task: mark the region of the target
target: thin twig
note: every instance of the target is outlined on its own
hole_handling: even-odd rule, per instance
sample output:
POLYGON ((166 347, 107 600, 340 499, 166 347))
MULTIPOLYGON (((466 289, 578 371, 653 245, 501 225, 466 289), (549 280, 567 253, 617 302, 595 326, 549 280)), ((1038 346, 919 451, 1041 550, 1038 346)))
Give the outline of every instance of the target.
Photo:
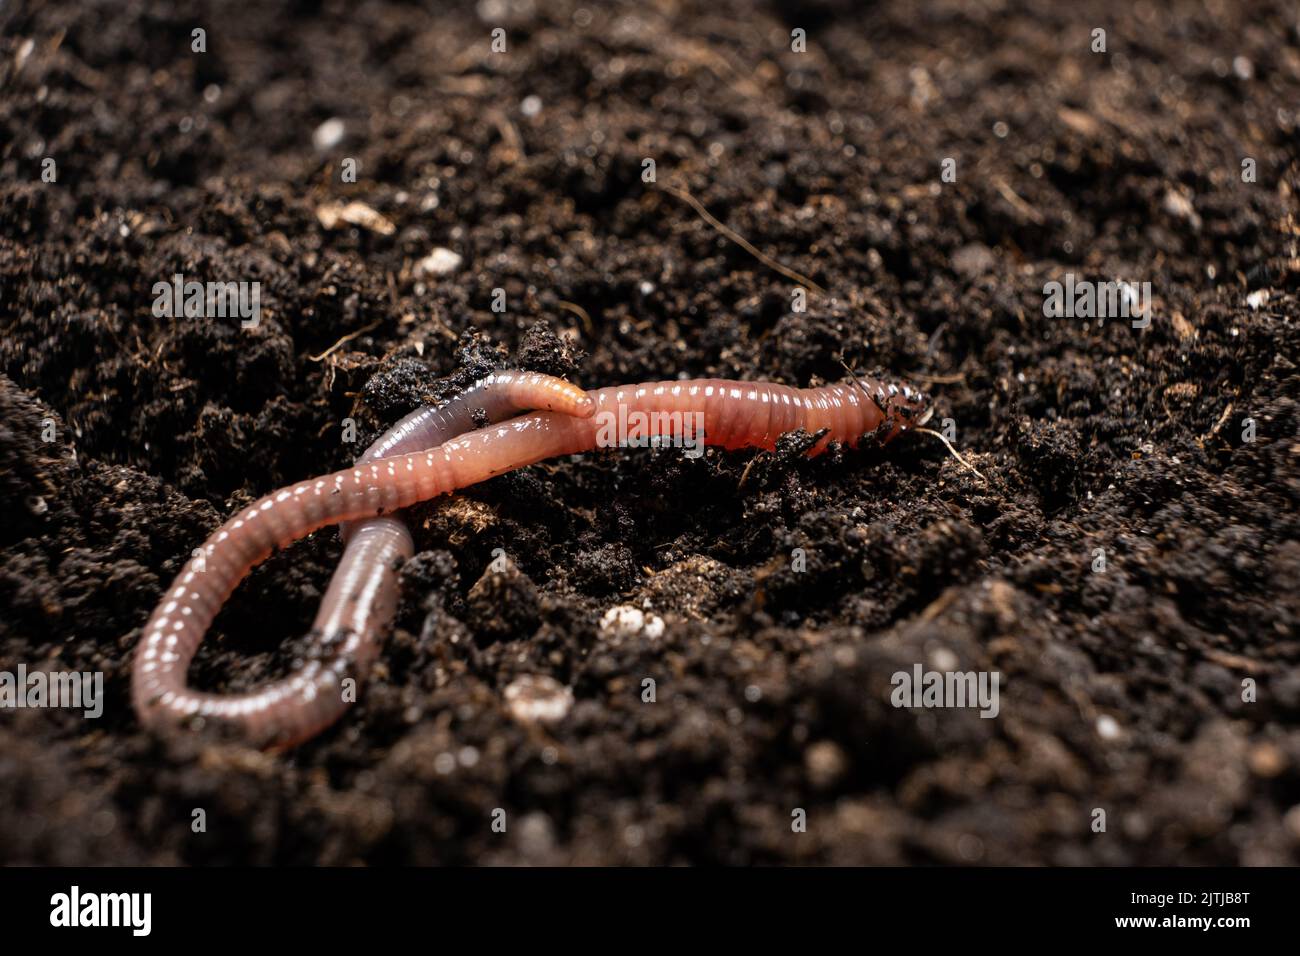
POLYGON ((1043 215, 1027 201, 1017 194, 1005 180, 998 178, 993 181, 994 186, 1006 201, 1019 212, 1035 224, 1041 225, 1045 221, 1043 215))
POLYGON ((1200 438, 1199 442, 1202 446, 1207 442, 1215 438, 1227 422, 1234 409, 1234 402, 1230 400, 1216 423, 1208 433, 1200 438))
POLYGON ((521 137, 514 125, 503 111, 495 110, 490 114, 490 118, 496 126, 506 149, 506 163, 511 164, 517 162, 526 155, 521 137))
POLYGON ((987 484, 989 484, 988 479, 983 475, 961 455, 947 438, 939 432, 923 427, 915 427, 914 431, 934 436, 940 440, 960 463, 987 484))
POLYGON ((319 362, 326 358, 348 342, 376 328, 382 323, 379 319, 356 331, 349 333, 341 338, 329 348, 318 355, 308 357, 311 362, 319 362))
POLYGON ((665 184, 662 188, 690 205, 704 220, 729 239, 739 245, 765 265, 792 280, 808 287, 822 295, 827 295, 826 290, 809 278, 783 265, 758 249, 741 235, 717 219, 690 193, 684 189, 665 184))
POLYGON ((576 315, 581 320, 589 338, 595 338, 595 333, 594 325, 588 312, 578 304, 563 300, 557 303, 560 307, 576 315))
POLYGON ((956 384, 965 380, 965 373, 953 373, 955 374, 937 375, 929 375, 913 374, 909 377, 916 381, 928 384, 956 384))

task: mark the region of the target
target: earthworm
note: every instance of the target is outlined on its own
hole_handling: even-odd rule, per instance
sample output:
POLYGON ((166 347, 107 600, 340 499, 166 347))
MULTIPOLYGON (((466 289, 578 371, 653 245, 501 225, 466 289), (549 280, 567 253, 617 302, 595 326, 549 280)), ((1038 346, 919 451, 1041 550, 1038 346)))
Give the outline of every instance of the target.
MULTIPOLYGON (((343 524, 340 529, 346 546, 314 621, 311 655, 287 677, 245 693, 219 695, 188 690, 185 672, 217 610, 251 566, 233 567, 227 557, 230 523, 209 539, 178 577, 170 593, 151 618, 134 660, 133 697, 138 714, 151 726, 198 717, 234 726, 249 740, 267 745, 288 745, 309 738, 338 718, 348 706, 341 681, 365 673, 377 652, 380 640, 395 612, 398 593, 397 564, 413 555, 413 544, 407 528, 397 517, 381 516, 343 524)), ((594 405, 577 386, 543 374, 504 371, 490 374, 445 404, 419 408, 396 423, 363 453, 356 465, 435 446, 474 427, 476 412, 481 409, 488 421, 497 421, 524 409, 551 409, 568 414, 591 415, 594 405)))
POLYGON ((807 454, 818 455, 834 441, 854 447, 866 436, 885 442, 928 419, 932 411, 923 393, 858 377, 850 383, 803 389, 770 383, 704 379, 608 387, 586 393, 560 380, 525 377, 497 390, 483 382, 442 409, 416 411, 377 442, 354 467, 276 491, 245 508, 216 531, 181 572, 146 625, 134 660, 132 697, 142 724, 155 728, 197 716, 237 725, 251 742, 280 746, 302 741, 333 721, 347 707, 339 688, 344 676, 361 677, 377 650, 378 638, 394 614, 397 586, 393 563, 412 552, 410 536, 398 521, 384 515, 554 456, 584 452, 611 445, 686 438, 729 449, 752 447, 772 449, 783 434, 799 430, 817 436, 807 454), (291 677, 247 694, 225 696, 192 692, 185 688, 185 671, 215 614, 243 577, 271 552, 332 523, 343 523, 350 542, 312 629, 320 636, 319 651, 291 677), (472 423, 472 411, 490 401, 498 413, 521 402, 545 409, 443 440, 449 432, 472 423))

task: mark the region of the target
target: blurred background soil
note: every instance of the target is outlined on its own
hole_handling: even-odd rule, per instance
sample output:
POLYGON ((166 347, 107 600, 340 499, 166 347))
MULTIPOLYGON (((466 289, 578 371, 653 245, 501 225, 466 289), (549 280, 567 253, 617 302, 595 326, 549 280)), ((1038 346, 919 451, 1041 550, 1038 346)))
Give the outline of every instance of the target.
MULTIPOLYGON (((103 670, 108 701, 98 721, 67 711, 0 711, 0 860, 9 863, 795 863, 1282 864, 1300 859, 1300 418, 1297 341, 1300 42, 1294 5, 1280 2, 692 2, 423 4, 392 2, 8 2, 0 15, 0 668, 103 670), (568 375, 587 387, 690 375, 818 384, 843 376, 842 362, 927 388, 979 478, 927 436, 806 461, 795 453, 624 451, 545 463, 410 512, 418 553, 407 567, 400 620, 357 707, 312 743, 278 756, 192 735, 162 742, 140 732, 128 701, 128 662, 142 624, 184 559, 234 509, 287 483, 345 466, 360 446, 341 441, 344 418, 356 420, 362 445, 403 414, 505 363, 568 375), (1043 285, 1066 274, 1152 283, 1151 327, 1043 316, 1043 285), (998 670, 1001 714, 891 708, 891 675, 918 662, 938 670, 998 670), (188 280, 261 282, 263 322, 154 318, 152 286, 180 271, 188 280), (686 190, 759 249, 828 290, 792 312, 792 282, 722 235, 667 186, 686 190), (663 618, 663 634, 601 630, 604 613, 626 603, 663 618), (549 725, 505 689, 531 676, 531 695, 568 712, 549 725), (940 183, 943 158, 956 159, 957 182, 940 183), (499 548, 513 570, 484 575, 499 548)), ((246 689, 292 666, 340 548, 325 531, 272 558, 228 602, 190 674, 205 689, 246 689)))

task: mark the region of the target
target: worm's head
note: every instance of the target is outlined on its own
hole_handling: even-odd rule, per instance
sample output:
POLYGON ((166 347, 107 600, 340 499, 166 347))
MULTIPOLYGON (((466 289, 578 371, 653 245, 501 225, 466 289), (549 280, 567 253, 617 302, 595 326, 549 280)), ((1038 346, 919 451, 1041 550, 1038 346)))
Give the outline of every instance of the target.
POLYGON ((856 381, 883 415, 883 419, 876 433, 879 439, 883 443, 912 428, 924 426, 934 414, 934 407, 928 395, 905 384, 886 383, 863 377, 857 377, 856 381))

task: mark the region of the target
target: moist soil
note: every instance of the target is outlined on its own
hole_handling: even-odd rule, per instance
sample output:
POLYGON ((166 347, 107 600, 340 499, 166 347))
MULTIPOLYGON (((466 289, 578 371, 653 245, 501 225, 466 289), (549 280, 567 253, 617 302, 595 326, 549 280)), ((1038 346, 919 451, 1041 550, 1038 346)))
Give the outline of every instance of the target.
MULTIPOLYGON (((1297 346, 1300 41, 1287 3, 781 3, 480 3, 427 12, 407 3, 104 2, 6 4, 0 12, 0 667, 103 672, 103 716, 58 709, 0 710, 0 861, 61 864, 809 863, 1286 864, 1300 860, 1300 417, 1297 346), (501 366, 563 374, 586 386, 709 375, 811 386, 843 378, 846 367, 927 389, 965 465, 930 434, 806 459, 798 435, 773 452, 628 448, 538 464, 407 512, 416 543, 395 628, 355 706, 329 731, 290 752, 264 753, 200 731, 162 738, 142 732, 129 703, 129 662, 143 623, 191 550, 236 509, 286 484, 340 468, 396 418, 501 366), (1151 324, 1045 315, 1044 284, 1075 278, 1150 282, 1151 324), (999 712, 892 707, 892 675, 914 668, 1000 674, 999 712), (262 319, 156 317, 154 285, 180 273, 194 281, 260 282, 262 319), (664 631, 600 626, 621 604, 661 618, 664 631), (523 678, 564 717, 548 722, 505 690, 523 678), (767 261, 700 216, 686 192, 767 261)), ((287 672, 309 648, 308 628, 341 547, 330 529, 281 551, 239 586, 189 671, 201 689, 240 691, 287 672)))

